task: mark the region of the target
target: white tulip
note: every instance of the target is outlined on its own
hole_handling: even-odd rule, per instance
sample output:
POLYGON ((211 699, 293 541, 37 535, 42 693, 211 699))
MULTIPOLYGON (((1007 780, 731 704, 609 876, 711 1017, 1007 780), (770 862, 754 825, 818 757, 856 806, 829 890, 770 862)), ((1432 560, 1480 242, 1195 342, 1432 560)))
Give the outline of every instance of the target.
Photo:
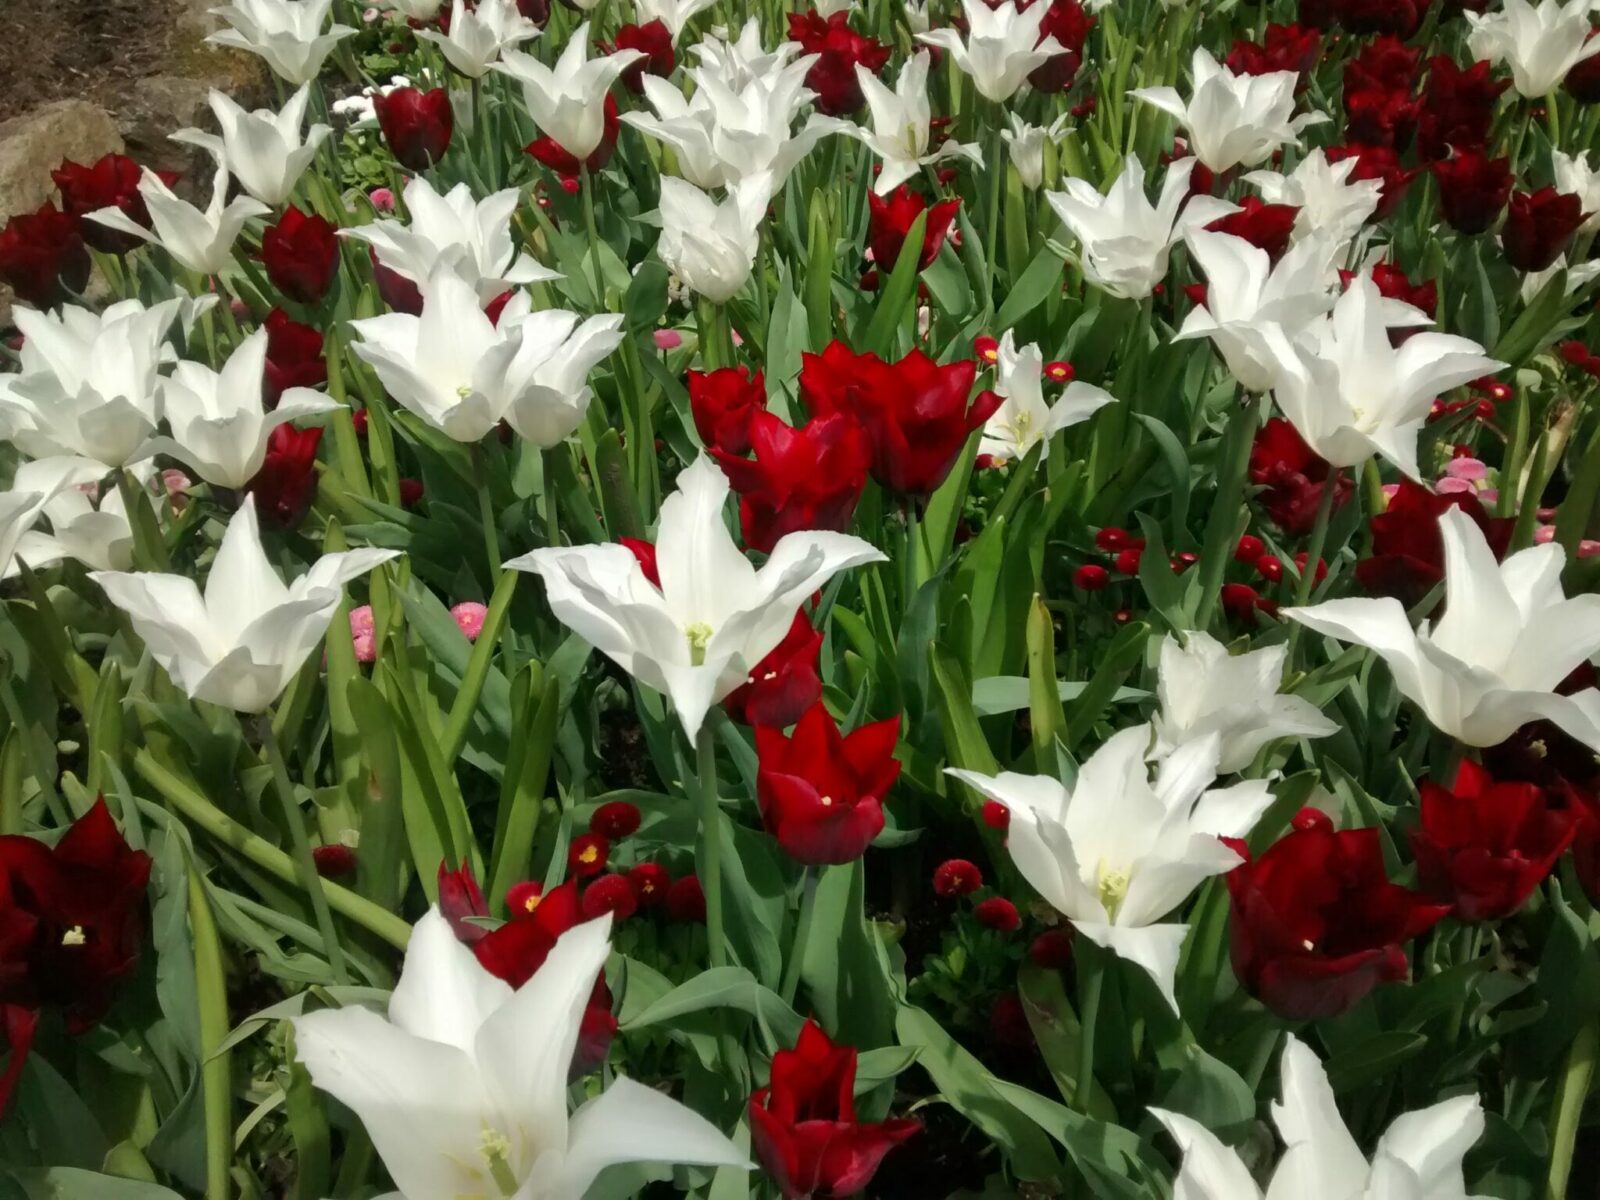
POLYGON ((1001 135, 1007 145, 1010 160, 1025 188, 1035 190, 1042 186, 1044 169, 1044 151, 1047 144, 1053 144, 1060 136, 1070 114, 1061 114, 1048 126, 1032 126, 1013 113, 1008 113, 1010 128, 1003 130, 1001 135))
POLYGON ((340 235, 369 245, 382 265, 420 286, 428 281, 442 264, 475 289, 480 301, 486 303, 516 285, 554 280, 562 277, 516 249, 510 233, 510 219, 521 200, 519 189, 506 189, 476 201, 469 185, 461 182, 441 197, 427 180, 417 175, 406 186, 402 194, 409 222, 388 219, 340 230, 340 235))
POLYGON ((159 369, 170 350, 164 341, 181 308, 178 300, 167 300, 147 309, 137 299, 118 302, 100 313, 65 304, 56 315, 18 307, 13 316, 24 337, 20 371, 0 392, 0 418, 8 428, 7 437, 32 457, 71 455, 91 458, 110 468, 121 467, 141 457, 162 416, 159 369))
POLYGON ((1576 64, 1600 52, 1600 39, 1590 39, 1590 13, 1595 9, 1595 0, 1571 0, 1563 5, 1556 0, 1542 0, 1536 7, 1525 0, 1506 0, 1498 11, 1487 13, 1466 12, 1471 28, 1467 46, 1477 60, 1510 66, 1515 89, 1526 98, 1540 98, 1554 91, 1576 64))
POLYGON ((1114 734, 1083 763, 1071 790, 1054 777, 1006 772, 994 777, 949 767, 946 771, 1011 812, 1007 844, 1018 870, 1042 897, 1071 921, 1077 933, 1146 970, 1175 1010, 1175 973, 1187 925, 1163 922, 1203 880, 1228 872, 1243 860, 1220 839, 1244 837, 1273 800, 1265 782, 1253 781, 1215 790, 1220 740, 1216 733, 1180 747, 1163 760, 1152 783, 1146 761, 1152 728, 1139 724, 1114 734))
MULTIPOLYGON (((107 473, 104 465, 87 458, 45 458, 19 465, 12 490, 48 494, 41 514, 51 526, 49 534, 35 528, 23 534, 15 546, 15 557, 4 571, 7 576, 19 573, 18 560, 35 570, 70 557, 95 570, 123 570, 132 564, 134 540, 119 488, 113 487, 101 492, 98 486, 107 473)), ((146 463, 132 469, 142 487, 156 477, 153 464, 146 463)))
MULTIPOLYGON (((540 29, 535 23, 522 16, 515 0, 481 0, 472 8, 467 8, 462 0, 453 0, 448 35, 434 28, 420 30, 417 35, 436 44, 452 66, 462 74, 474 79, 483 77, 498 64, 504 52, 540 35, 540 29)), ((582 45, 575 33, 574 44, 582 45)))
POLYGON ((1041 28, 1049 7, 1036 3, 1020 11, 1014 0, 1006 0, 993 9, 982 0, 961 0, 968 27, 965 38, 954 29, 940 28, 916 35, 919 41, 947 50, 957 67, 972 78, 976 91, 993 102, 1004 102, 1017 92, 1032 71, 1055 56, 1067 51, 1053 35, 1040 39, 1041 28))
POLYGON ((260 328, 241 342, 218 373, 198 362, 182 361, 162 386, 166 417, 173 436, 153 438, 150 449, 178 458, 212 486, 241 489, 259 473, 265 459, 270 432, 279 425, 306 416, 335 410, 341 406, 325 394, 303 387, 288 388, 270 413, 264 408, 262 388, 267 349, 267 331, 260 328))
POLYGON ((607 91, 624 70, 645 56, 640 50, 626 49, 588 60, 588 23, 580 25, 566 45, 553 68, 520 51, 507 51, 497 69, 521 83, 525 105, 535 125, 576 159, 585 160, 601 142, 604 131, 604 101, 607 91))
POLYGON ((443 0, 383 0, 382 7, 387 8, 412 21, 424 22, 434 20, 443 6, 443 0))
POLYGON ((1600 260, 1589 260, 1574 265, 1569 262, 1564 252, 1545 270, 1523 274, 1518 296, 1524 305, 1531 304, 1551 281, 1563 271, 1567 272, 1564 291, 1570 295, 1585 287, 1600 275, 1600 260))
POLYGON ((257 55, 262 58, 275 73, 295 87, 317 80, 325 61, 339 41, 357 32, 354 28, 335 23, 325 32, 321 32, 333 0, 233 0, 227 5, 209 10, 231 26, 205 38, 209 43, 257 55))
POLYGON ((903 0, 903 11, 907 27, 914 36, 928 32, 931 27, 930 7, 929 0, 903 0))
POLYGON ((506 375, 510 398, 503 417, 518 435, 538 446, 549 449, 574 434, 585 416, 592 394, 586 378, 595 365, 618 347, 623 339, 623 316, 614 314, 594 316, 581 320, 576 314, 561 310, 536 311, 512 323, 520 344, 506 375))
POLYGON ((230 171, 249 194, 273 209, 286 204, 298 180, 331 130, 328 125, 314 124, 302 142, 301 131, 310 95, 310 84, 302 85, 277 114, 267 108, 248 112, 223 93, 213 89, 208 99, 221 131, 221 137, 194 129, 182 129, 171 135, 173 140, 198 146, 212 154, 220 167, 230 171))
POLYGON ((1328 316, 1306 328, 1300 342, 1292 344, 1282 329, 1268 323, 1260 333, 1275 362, 1273 395, 1280 409, 1315 452, 1335 467, 1356 467, 1378 453, 1414 479, 1420 478, 1416 441, 1436 398, 1443 392, 1503 368, 1504 364, 1485 356, 1482 346, 1463 337, 1427 332, 1413 334, 1397 349, 1391 345, 1388 329, 1394 309, 1384 301, 1369 273, 1353 279, 1328 316))
POLYGON ((322 556, 295 582, 285 588, 262 549, 253 495, 247 497, 229 523, 211 567, 204 594, 188 576, 155 573, 91 572, 112 603, 125 612, 154 659, 189 697, 248 713, 265 712, 317 649, 338 606, 343 584, 397 556, 397 551, 364 548, 322 556))
POLYGON ((759 19, 751 17, 742 28, 737 38, 729 41, 723 31, 716 31, 689 49, 702 68, 720 78, 728 89, 739 91, 752 81, 766 79, 783 70, 802 49, 798 43, 786 40, 770 52, 763 49, 759 19))
POLYGON ((613 1164, 642 1161, 748 1168, 746 1156, 700 1115, 653 1089, 620 1077, 568 1116, 568 1074, 588 999, 610 953, 611 916, 581 923, 560 936, 542 966, 517 990, 485 971, 435 907, 416 924, 386 1017, 359 1006, 327 1009, 293 1019, 296 1049, 317 1087, 332 1094, 359 1117, 400 1194, 415 1200, 436 1200, 492 1194, 520 1200, 581 1200, 600 1171, 613 1164))
POLYGON ((1187 744, 1214 735, 1220 737, 1218 772, 1225 775, 1244 769, 1264 745, 1283 737, 1321 738, 1336 733, 1339 727, 1303 697, 1279 694, 1288 647, 1281 644, 1235 655, 1204 631, 1189 631, 1183 645, 1170 635, 1163 639, 1159 653, 1158 712, 1153 719, 1156 758, 1165 757, 1187 744))
MULTIPOLYGON (((1310 1049, 1291 1034, 1287 1036, 1281 1060, 1281 1100, 1272 1105, 1272 1118, 1286 1149, 1266 1191, 1266 1200, 1488 1200, 1467 1195, 1462 1160, 1485 1131, 1485 1117, 1477 1096, 1459 1096, 1396 1118, 1380 1138, 1370 1164, 1341 1117, 1325 1070, 1310 1049)), ((1173 1190, 1177 1200, 1261 1200, 1262 1194, 1244 1160, 1201 1123, 1179 1113, 1150 1108, 1178 1143, 1184 1161, 1173 1190)))
POLYGON ((1219 174, 1236 166, 1253 167, 1263 162, 1283 145, 1299 145, 1299 132, 1308 126, 1328 120, 1326 114, 1293 115, 1298 74, 1287 70, 1256 76, 1234 74, 1202 47, 1193 53, 1191 99, 1186 103, 1173 87, 1137 88, 1129 94, 1173 116, 1185 130, 1191 151, 1204 165, 1219 174))
POLYGON ((1600 229, 1600 170, 1591 169, 1588 162, 1588 151, 1582 151, 1573 157, 1558 149, 1552 149, 1553 184, 1560 193, 1579 195, 1582 208, 1587 216, 1579 232, 1594 232, 1600 229))
POLYGON ((1243 180, 1256 188, 1267 203, 1291 205, 1299 208, 1293 231, 1295 242, 1316 235, 1343 246, 1353 238, 1376 210, 1381 198, 1383 182, 1375 179, 1351 181, 1350 177, 1360 162, 1354 157, 1335 163, 1329 162, 1323 149, 1317 148, 1307 153, 1288 176, 1266 170, 1247 173, 1243 180))
POLYGON ((35 562, 23 552, 32 528, 58 493, 79 477, 77 470, 83 459, 54 459, 35 464, 40 468, 30 476, 23 476, 20 469, 12 490, 0 492, 0 578, 18 573, 16 560, 19 555, 31 565, 35 562))
POLYGON ((660 180, 660 212, 663 230, 656 249, 661 261, 695 293, 715 303, 725 303, 740 291, 751 273, 759 247, 758 231, 771 197, 772 177, 765 172, 739 181, 720 204, 689 182, 664 175, 660 180))
POLYGON ((1566 558, 1564 549, 1553 542, 1522 550, 1498 564, 1481 530, 1461 510, 1452 507, 1439 519, 1444 548, 1446 604, 1444 617, 1413 632, 1401 602, 1390 597, 1340 599, 1309 607, 1284 609, 1282 614, 1330 637, 1369 648, 1387 663, 1401 693, 1418 706, 1435 728, 1472 746, 1491 746, 1505 740, 1522 724, 1547 719, 1595 751, 1600 751, 1600 691, 1590 687, 1571 695, 1556 695, 1553 689, 1600 648, 1600 596, 1564 597, 1560 577, 1566 558))
POLYGON ((634 0, 638 25, 644 25, 654 20, 660 20, 670 34, 672 41, 676 44, 684 29, 695 16, 713 7, 717 0, 634 0))
POLYGON ((755 568, 736 545, 724 522, 723 508, 730 489, 727 479, 709 458, 701 457, 678 477, 678 490, 662 503, 656 543, 660 587, 647 580, 635 556, 618 544, 541 548, 505 564, 510 568, 540 574, 554 615, 645 685, 669 696, 690 739, 695 738, 709 709, 746 681, 750 670, 783 639, 804 599, 840 571, 865 563, 887 561, 882 553, 860 538, 834 532, 802 531, 781 537, 763 567, 755 568))
POLYGON ((1196 161, 1190 157, 1169 165, 1155 206, 1146 198, 1144 166, 1136 156, 1129 154, 1123 170, 1104 196, 1084 178, 1065 179, 1066 191, 1045 193, 1047 201, 1082 246, 1081 265, 1086 279, 1114 297, 1137 300, 1149 296, 1167 273, 1170 249, 1190 227, 1200 227, 1236 210, 1236 206, 1204 194, 1188 199, 1189 183, 1196 161))
POLYGON ((1054 405, 1046 405, 1042 392, 1042 356, 1036 344, 1015 348, 1013 331, 1007 330, 998 349, 995 391, 1004 401, 984 425, 978 452, 1004 462, 1025 457, 1034 446, 1047 441, 1061 430, 1085 420, 1102 407, 1115 402, 1115 398, 1099 387, 1076 381, 1070 382, 1054 405))
POLYGON ((145 168, 138 189, 148 208, 152 229, 142 228, 117 207, 107 207, 88 214, 88 218, 108 227, 158 244, 182 266, 203 276, 220 273, 231 261, 233 245, 246 222, 253 217, 271 214, 271 208, 252 197, 240 197, 227 201, 229 175, 225 167, 219 167, 213 180, 211 199, 203 211, 177 196, 155 172, 145 168))
POLYGON ((880 196, 889 194, 895 187, 916 175, 924 167, 950 157, 963 157, 981 167, 982 158, 977 146, 947 140, 930 152, 931 107, 926 86, 931 53, 921 49, 904 64, 892 91, 862 65, 855 65, 855 73, 867 103, 872 124, 871 131, 852 125, 845 131, 853 133, 881 159, 881 169, 873 189, 880 196))

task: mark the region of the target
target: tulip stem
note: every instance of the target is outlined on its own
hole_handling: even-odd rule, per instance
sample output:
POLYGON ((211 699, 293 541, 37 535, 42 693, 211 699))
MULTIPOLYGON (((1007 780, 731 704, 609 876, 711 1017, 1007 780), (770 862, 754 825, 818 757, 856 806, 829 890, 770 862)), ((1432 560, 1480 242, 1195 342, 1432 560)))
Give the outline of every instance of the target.
POLYGON ((1560 147, 1560 124, 1557 92, 1553 91, 1546 94, 1544 103, 1548 125, 1550 141, 1553 147, 1560 147))
POLYGON ((497 518, 491 494, 488 468, 484 460, 482 445, 473 448, 474 467, 476 472, 476 489, 480 520, 482 526, 491 586, 496 585, 502 572, 504 560, 500 544, 497 518))
POLYGON ((1001 133, 1007 126, 1002 105, 992 105, 992 116, 994 131, 990 156, 987 225, 985 243, 985 299, 989 313, 994 311, 994 282, 996 271, 996 256, 998 251, 999 215, 1005 159, 1003 139, 1001 133))
MULTIPOLYGON (((1338 468, 1335 468, 1323 485, 1311 537, 1303 567, 1299 571, 1295 592, 1295 607, 1304 607, 1310 599, 1317 573, 1317 565, 1321 558, 1326 544, 1333 505, 1338 489, 1338 468)), ((1299 622, 1295 622, 1290 631, 1288 658, 1291 664, 1300 631, 1304 628, 1299 622)))
POLYGON ((697 767, 697 785, 700 793, 702 846, 701 880, 705 899, 710 964, 713 968, 728 965, 723 928, 720 829, 721 814, 716 775, 714 734, 709 719, 703 722, 698 732, 696 745, 697 767))
POLYGON ((1080 1045, 1075 1085, 1074 1104, 1079 1111, 1088 1113, 1093 1089, 1093 1075, 1097 1021, 1104 980, 1105 965, 1101 953, 1080 954, 1078 961, 1079 972, 1080 1045))
POLYGON ((350 978, 320 875, 317 871, 306 829, 304 817, 296 801, 285 761, 269 716, 263 715, 258 722, 258 728, 291 840, 292 854, 302 888, 307 892, 335 982, 346 985, 350 978))
POLYGON ((808 943, 815 915, 815 905, 820 873, 817 867, 808 865, 805 870, 802 888, 802 896, 796 932, 782 982, 781 993, 783 1000, 792 1007, 797 992, 808 943))
POLYGON ((1583 1109, 1593 1081, 1597 1052, 1600 1047, 1600 1018, 1591 1018, 1580 1031, 1570 1050, 1557 1087, 1550 1124, 1552 1131, 1552 1148, 1546 1196, 1548 1200, 1561 1200, 1568 1195, 1568 1182, 1572 1167, 1576 1140, 1583 1109))
POLYGON ((597 230, 593 194, 594 177, 586 164, 580 164, 580 185, 586 233, 592 257, 593 283, 595 291, 595 312, 606 312, 606 307, 600 250, 600 241, 597 230))
POLYGON ((544 493, 544 510, 546 543, 547 547, 555 547, 561 545, 557 503, 558 491, 555 483, 557 455, 565 452, 562 445, 542 449, 542 465, 544 493))

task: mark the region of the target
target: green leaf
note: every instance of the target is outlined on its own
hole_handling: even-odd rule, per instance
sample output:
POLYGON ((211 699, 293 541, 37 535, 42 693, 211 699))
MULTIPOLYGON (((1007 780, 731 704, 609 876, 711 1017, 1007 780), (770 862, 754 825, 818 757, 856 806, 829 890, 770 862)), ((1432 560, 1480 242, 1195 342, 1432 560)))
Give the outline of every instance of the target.
POLYGON ((1424 1034, 1399 1031, 1377 1033, 1352 1049, 1332 1056, 1325 1064, 1330 1084, 1336 1094, 1352 1091, 1391 1074, 1400 1066, 1428 1048, 1429 1040, 1424 1034))
POLYGON ((154 1183, 111 1176, 88 1170, 60 1166, 41 1169, 13 1170, 9 1173, 24 1190, 30 1200, 183 1200, 178 1193, 154 1183))
POLYGON ((1063 267, 1062 259, 1047 242, 1013 283, 995 318, 994 327, 998 333, 1011 328, 1026 316, 1037 310, 1053 290, 1060 287, 1063 267))
POLYGON ((917 216, 907 233, 897 260, 886 280, 882 278, 883 264, 879 265, 881 288, 879 301, 861 339, 859 350, 874 352, 885 358, 895 358, 898 333, 913 306, 919 260, 922 252, 927 216, 926 211, 917 216))
POLYGON ((545 677, 541 689, 538 665, 530 663, 520 676, 516 726, 525 732, 512 742, 501 789, 488 882, 490 902, 498 906, 512 883, 528 877, 533 842, 553 760, 561 709, 558 681, 552 676, 545 677))
POLYGON ((1030 728, 1035 768, 1039 773, 1051 773, 1056 765, 1056 744, 1065 729, 1066 720, 1056 677, 1053 615, 1036 593, 1030 607, 1026 632, 1028 653, 1030 728))
POLYGON ((1078 745, 1110 706, 1126 677, 1141 660, 1150 627, 1142 622, 1134 622, 1122 628, 1102 655, 1099 668, 1068 712, 1066 731, 1062 741, 1069 752, 1078 745))
POLYGON ((795 1044, 804 1020, 774 992, 760 984, 752 973, 743 967, 727 966, 708 969, 662 996, 620 1027, 627 1033, 657 1025, 670 1024, 682 1016, 717 1008, 733 1008, 752 1015, 766 1030, 772 1043, 787 1047, 795 1044))

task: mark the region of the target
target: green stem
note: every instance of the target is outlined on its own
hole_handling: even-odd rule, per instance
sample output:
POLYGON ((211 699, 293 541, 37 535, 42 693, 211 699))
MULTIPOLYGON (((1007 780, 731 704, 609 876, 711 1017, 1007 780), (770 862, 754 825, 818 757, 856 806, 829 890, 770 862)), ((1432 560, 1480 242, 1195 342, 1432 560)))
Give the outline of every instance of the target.
POLYGON ((1568 1194, 1568 1184, 1582 1112, 1593 1080, 1597 1051, 1600 1047, 1600 1016, 1586 1023, 1571 1047, 1558 1084, 1550 1122, 1552 1146, 1546 1200, 1563 1200, 1568 1194))
POLYGON ((483 528, 485 549, 491 585, 496 586, 503 570, 504 559, 500 544, 497 518, 491 493, 490 474, 483 459, 483 447, 479 445, 473 447, 473 460, 476 473, 476 489, 480 521, 483 528))
POLYGON ((596 312, 605 312, 606 308, 600 253, 600 240, 598 235, 593 196, 593 186, 594 178, 586 164, 580 166, 580 185, 586 232, 592 257, 596 312))
POLYGON ((257 723, 289 834, 300 886, 307 892, 336 983, 347 984, 350 979, 321 877, 317 871, 303 815, 296 800, 285 761, 270 719, 264 716, 257 723))
POLYGON ((232 1090, 230 1054, 220 1048, 230 1030, 222 949, 211 907, 196 865, 190 861, 188 875, 188 905, 194 957, 201 1058, 201 1074, 206 1156, 206 1200, 230 1200, 233 1132, 231 1118, 232 1090))
POLYGON ((993 113, 994 131, 990 157, 988 210, 985 243, 985 296, 988 312, 994 312, 994 297, 995 259, 998 251, 999 211, 1005 160, 1004 142, 1000 132, 1007 126, 1001 106, 995 104, 993 113))
POLYGON ((1088 1113, 1093 1089, 1093 1075, 1097 1021, 1104 980, 1104 963, 1101 953, 1081 954, 1078 960, 1079 970, 1080 1044, 1074 1100, 1075 1107, 1081 1112, 1088 1113))
POLYGON ((1544 101, 1550 140, 1553 147, 1560 149, 1560 124, 1558 100, 1558 95, 1553 91, 1546 94, 1544 101))
POLYGON ((815 904, 820 872, 816 866, 807 866, 804 875, 801 904, 795 937, 791 947, 791 955, 782 980, 781 995, 785 1002, 792 1006, 798 989, 807 947, 815 917, 815 904))
MULTIPOLYGON (((1337 467, 1324 483, 1304 564, 1297 580, 1295 594, 1295 607, 1304 607, 1310 599, 1317 572, 1317 563, 1321 559, 1326 543, 1333 505, 1338 489, 1337 467)), ((1303 626, 1296 622, 1291 629, 1289 643, 1289 661, 1292 663, 1298 636, 1303 626)))
POLYGON ((558 494, 555 482, 555 456, 566 451, 559 445, 542 449, 542 459, 544 499, 545 537, 547 547, 555 547, 561 544, 559 527, 558 494))
POLYGON ((719 967, 728 964, 723 924, 720 831, 721 812, 715 769, 715 746, 713 730, 709 719, 701 724, 697 739, 697 785, 700 793, 702 849, 701 881, 705 897, 710 966, 719 967))
POLYGON ((170 567, 170 560, 165 542, 162 536, 151 498, 128 469, 117 471, 117 484, 119 495, 133 534, 135 564, 142 570, 165 573, 170 567))
POLYGON ((468 661, 465 673, 451 707, 441 742, 441 759, 447 767, 451 767, 465 742, 470 725, 489 672, 495 644, 506 621, 519 573, 515 571, 504 571, 497 580, 480 633, 468 661))

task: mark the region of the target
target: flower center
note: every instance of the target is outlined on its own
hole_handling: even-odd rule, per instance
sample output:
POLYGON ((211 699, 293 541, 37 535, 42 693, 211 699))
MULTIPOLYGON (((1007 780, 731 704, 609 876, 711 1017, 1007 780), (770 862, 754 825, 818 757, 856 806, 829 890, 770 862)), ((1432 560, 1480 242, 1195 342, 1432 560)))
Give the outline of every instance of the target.
POLYGON ((699 666, 704 664, 707 647, 713 635, 712 627, 703 622, 694 622, 687 626, 684 631, 689 645, 691 665, 699 666))
POLYGON ((824 807, 831 807, 834 802, 832 796, 824 795, 820 797, 819 803, 824 807))
POLYGON ((1130 885, 1130 871, 1124 867, 1112 868, 1102 861, 1096 871, 1096 887, 1100 901, 1106 912, 1108 921, 1114 922, 1121 905, 1125 899, 1130 885))
POLYGON ((514 1196, 519 1186, 509 1163, 511 1147, 509 1139, 497 1129, 485 1127, 480 1134, 479 1151, 487 1166, 490 1174, 501 1194, 507 1197, 514 1196))
POLYGON ((469 385, 462 385, 457 387, 456 391, 457 399, 464 400, 471 396, 474 389, 469 385))
POLYGON ((61 946, 81 946, 86 944, 87 939, 85 931, 81 925, 74 925, 64 932, 61 939, 61 946))

